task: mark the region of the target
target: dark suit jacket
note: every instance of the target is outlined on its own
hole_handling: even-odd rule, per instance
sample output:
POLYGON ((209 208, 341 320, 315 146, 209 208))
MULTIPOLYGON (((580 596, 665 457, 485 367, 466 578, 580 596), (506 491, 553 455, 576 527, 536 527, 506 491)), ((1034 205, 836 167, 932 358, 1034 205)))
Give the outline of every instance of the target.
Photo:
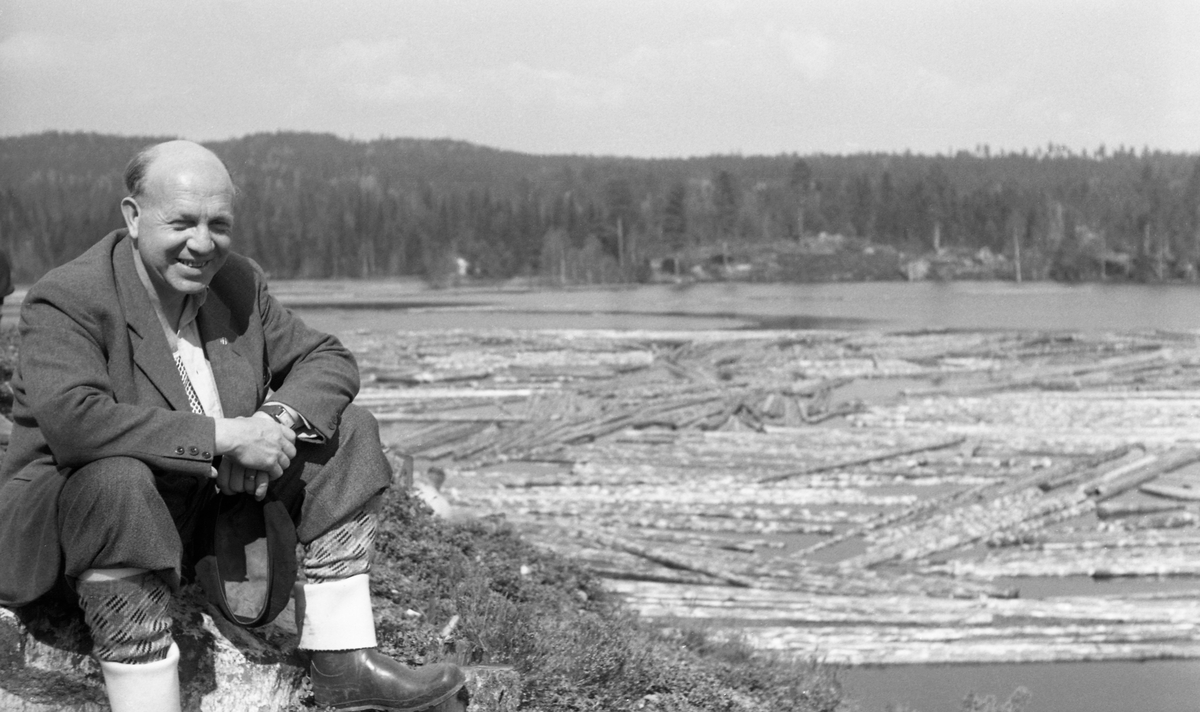
MULTIPOLYGON (((21 310, 19 360, 14 380, 13 434, 0 476, 0 604, 22 604, 52 589, 62 569, 57 520, 58 492, 73 470, 104 457, 127 456, 142 460, 154 470, 208 477, 214 451, 214 420, 192 412, 165 336, 134 265, 132 242, 122 229, 108 235, 80 257, 46 275, 29 290, 21 310)), ((196 319, 212 367, 226 418, 251 415, 272 389, 272 399, 291 405, 328 439, 337 430, 341 413, 358 391, 358 370, 352 355, 333 337, 308 328, 268 294, 262 272, 251 260, 232 253, 211 283, 208 296, 196 319)))

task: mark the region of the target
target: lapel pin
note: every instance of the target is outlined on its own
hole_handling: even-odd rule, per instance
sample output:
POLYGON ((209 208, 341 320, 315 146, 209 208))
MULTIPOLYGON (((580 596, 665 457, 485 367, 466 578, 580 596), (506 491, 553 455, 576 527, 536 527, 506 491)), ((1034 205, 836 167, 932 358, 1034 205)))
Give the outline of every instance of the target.
POLYGON ((219 343, 223 345, 228 345, 228 339, 225 337, 220 337, 219 339, 219 343))

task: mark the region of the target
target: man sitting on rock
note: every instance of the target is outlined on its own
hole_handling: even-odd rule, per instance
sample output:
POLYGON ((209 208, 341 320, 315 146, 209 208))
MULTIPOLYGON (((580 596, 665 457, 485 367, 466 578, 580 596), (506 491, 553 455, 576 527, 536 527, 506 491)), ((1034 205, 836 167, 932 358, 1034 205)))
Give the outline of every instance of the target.
POLYGON ((172 141, 145 149, 131 161, 124 176, 129 195, 120 202, 127 229, 112 232, 75 260, 50 272, 30 289, 21 312, 19 361, 13 382, 15 427, 0 477, 0 604, 20 607, 66 582, 79 598, 113 710, 179 710, 178 648, 172 640, 168 604, 193 546, 206 505, 215 498, 246 493, 284 503, 305 551, 300 567, 306 582, 295 587, 301 649, 311 651, 310 673, 317 703, 344 709, 415 710, 442 702, 463 686, 463 673, 450 663, 410 669, 377 652, 368 581, 378 503, 392 476, 373 417, 350 403, 359 388, 355 359, 334 337, 311 330, 269 295, 258 265, 233 252, 235 190, 228 171, 214 153, 189 141, 172 141))

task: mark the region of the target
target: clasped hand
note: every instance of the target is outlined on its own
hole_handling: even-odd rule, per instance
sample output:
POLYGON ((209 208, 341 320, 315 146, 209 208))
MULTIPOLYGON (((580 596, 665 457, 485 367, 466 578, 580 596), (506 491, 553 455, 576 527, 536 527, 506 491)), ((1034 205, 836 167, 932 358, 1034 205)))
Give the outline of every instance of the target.
POLYGON ((252 493, 259 500, 263 500, 270 482, 282 476, 296 454, 295 432, 277 422, 265 413, 257 412, 249 417, 216 419, 215 450, 222 458, 217 473, 217 487, 223 494, 252 493))

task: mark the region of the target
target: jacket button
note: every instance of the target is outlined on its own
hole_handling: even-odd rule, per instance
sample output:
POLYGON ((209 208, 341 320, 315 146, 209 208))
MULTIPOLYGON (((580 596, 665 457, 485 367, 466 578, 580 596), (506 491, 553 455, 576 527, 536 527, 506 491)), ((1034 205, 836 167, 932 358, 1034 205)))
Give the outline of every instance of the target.
POLYGON ((176 454, 178 455, 182 455, 186 452, 185 451, 184 447, 180 446, 178 446, 175 450, 176 454))
POLYGON ((189 448, 189 450, 190 454, 194 456, 199 454, 199 448, 195 446, 193 446, 189 448))
POLYGON ((201 453, 201 456, 206 459, 211 459, 212 455, 209 451, 205 451, 201 453))

